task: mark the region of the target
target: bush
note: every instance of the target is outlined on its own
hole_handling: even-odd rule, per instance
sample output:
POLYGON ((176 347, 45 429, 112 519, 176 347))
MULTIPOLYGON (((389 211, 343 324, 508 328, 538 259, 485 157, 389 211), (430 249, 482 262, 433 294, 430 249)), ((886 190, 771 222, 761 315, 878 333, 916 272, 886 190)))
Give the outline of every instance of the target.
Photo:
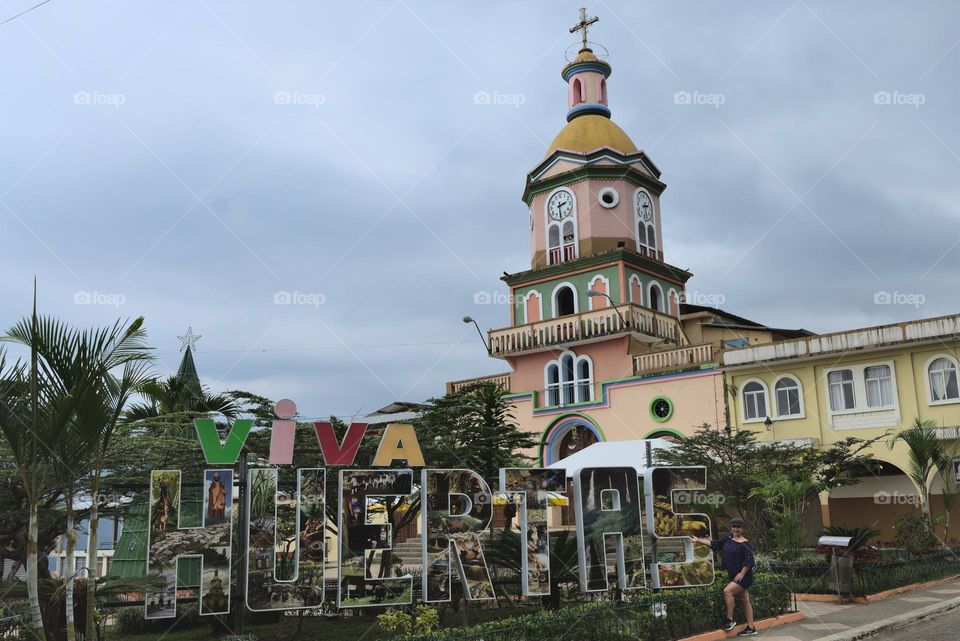
POLYGON ((929 519, 922 515, 909 515, 898 518, 894 525, 896 533, 895 540, 897 545, 904 548, 910 556, 917 556, 929 554, 942 548, 931 526, 929 519))
POLYGON ((221 641, 257 641, 257 636, 249 632, 244 634, 230 634, 225 636, 221 638, 221 641))
MULTIPOLYGON (((723 602, 721 593, 725 583, 720 580, 711 586, 631 595, 629 603, 602 600, 511 618, 503 618, 467 628, 447 628, 423 635, 412 635, 408 638, 420 641, 515 641, 520 638, 529 641, 568 638, 584 641, 622 641, 642 639, 646 641, 665 641, 717 629, 721 621, 723 602)), ((791 610, 792 598, 789 587, 779 576, 759 573, 750 594, 756 618, 760 619, 785 613, 791 610)))
POLYGON ((150 632, 183 631, 193 628, 204 622, 201 618, 196 604, 178 604, 176 618, 169 619, 149 620, 144 617, 144 607, 133 606, 120 608, 115 613, 115 625, 118 632, 124 634, 140 634, 150 632))

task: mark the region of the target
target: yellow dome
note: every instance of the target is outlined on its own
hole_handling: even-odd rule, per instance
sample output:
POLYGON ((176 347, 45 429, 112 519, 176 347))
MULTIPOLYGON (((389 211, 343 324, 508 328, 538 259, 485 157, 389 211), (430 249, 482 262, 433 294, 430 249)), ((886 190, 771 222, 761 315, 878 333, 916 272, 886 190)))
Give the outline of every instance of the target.
POLYGON ((575 117, 564 127, 554 139, 547 150, 547 156, 559 149, 582 153, 586 153, 602 147, 607 147, 625 154, 636 152, 637 148, 626 133, 608 117, 592 114, 575 117))

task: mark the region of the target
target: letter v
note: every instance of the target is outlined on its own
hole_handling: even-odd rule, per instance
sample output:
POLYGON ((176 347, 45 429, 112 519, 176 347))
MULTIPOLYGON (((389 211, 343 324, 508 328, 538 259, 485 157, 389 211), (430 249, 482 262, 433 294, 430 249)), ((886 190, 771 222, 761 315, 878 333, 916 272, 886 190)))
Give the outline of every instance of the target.
POLYGON ((232 465, 237 462, 241 450, 251 430, 253 423, 252 419, 236 419, 228 432, 225 442, 221 443, 216 427, 215 421, 211 419, 195 419, 194 424, 207 464, 223 464, 232 465))
POLYGON ((342 445, 338 443, 332 424, 328 422, 315 422, 314 427, 323 456, 326 465, 351 465, 354 461, 363 438, 367 429, 367 424, 351 423, 343 439, 342 445))

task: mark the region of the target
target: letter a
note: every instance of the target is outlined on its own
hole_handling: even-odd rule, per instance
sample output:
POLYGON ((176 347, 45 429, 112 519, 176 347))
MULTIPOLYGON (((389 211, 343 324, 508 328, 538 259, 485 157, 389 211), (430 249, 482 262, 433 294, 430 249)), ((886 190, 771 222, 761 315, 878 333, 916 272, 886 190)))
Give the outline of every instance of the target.
POLYGON ((388 424, 384 432, 371 466, 390 466, 394 460, 406 460, 406 466, 421 467, 425 465, 424 458, 413 426, 409 424, 388 424))

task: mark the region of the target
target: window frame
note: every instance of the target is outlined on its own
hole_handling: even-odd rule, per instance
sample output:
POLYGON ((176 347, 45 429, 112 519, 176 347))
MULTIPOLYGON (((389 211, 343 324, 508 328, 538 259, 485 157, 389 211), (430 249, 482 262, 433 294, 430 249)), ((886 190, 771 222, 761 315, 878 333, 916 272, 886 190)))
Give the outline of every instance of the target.
POLYGON ((591 358, 587 355, 578 355, 571 350, 563 351, 556 359, 548 361, 544 366, 544 379, 545 403, 540 407, 553 408, 562 408, 591 402, 595 401, 595 369, 591 358), (565 374, 565 361, 572 363, 571 376, 568 380, 565 374), (585 364, 587 368, 588 376, 584 378, 580 376, 581 366, 585 364), (556 382, 551 382, 551 368, 556 368, 556 382), (554 394, 558 403, 552 403, 554 394), (582 390, 587 390, 585 398, 582 390), (568 392, 572 400, 567 400, 568 392))
POLYGON ((882 393, 883 387, 880 381, 889 380, 891 392, 891 396, 896 396, 896 390, 893 385, 892 367, 886 364, 877 364, 864 367, 863 372, 865 397, 864 400, 870 410, 890 409, 894 407, 895 403, 891 401, 891 403, 878 405, 870 405, 870 381, 878 381, 878 391, 880 392, 881 402, 882 404, 882 393), (876 377, 868 378, 867 374, 867 370, 873 368, 885 368, 887 369, 887 377, 876 377))
POLYGON ((924 365, 924 376, 927 389, 927 402, 929 406, 934 406, 956 404, 960 403, 960 397, 956 398, 948 398, 941 400, 934 400, 933 393, 933 387, 931 386, 930 369, 935 361, 943 358, 949 361, 953 366, 957 376, 958 388, 960 392, 960 362, 954 357, 945 353, 938 353, 929 358, 924 365))
MULTIPOLYGON (((741 423, 745 424, 754 423, 761 423, 765 422, 767 418, 771 416, 769 388, 764 381, 758 378, 750 378, 741 383, 739 392, 741 416, 741 423), (747 386, 754 382, 761 386, 763 394, 764 405, 763 410, 763 416, 752 418, 748 418, 747 410, 747 386)), ((757 392, 749 392, 754 395, 757 392)))
POLYGON ((900 415, 899 397, 895 361, 891 360, 884 360, 853 364, 848 364, 829 368, 823 371, 823 379, 825 388, 826 400, 825 407, 830 416, 836 416, 863 413, 884 412, 893 411, 900 415), (871 367, 885 365, 889 367, 891 386, 893 397, 893 403, 889 405, 872 407, 867 405, 866 369, 871 367), (854 399, 854 406, 848 409, 834 410, 830 403, 830 388, 829 375, 835 371, 850 370, 853 375, 854 399))
POLYGON ((580 313, 579 302, 579 293, 575 285, 568 281, 563 281, 555 286, 551 294, 551 319, 557 319, 572 316, 580 313), (566 287, 571 289, 573 293, 574 310, 572 314, 561 316, 557 315, 558 301, 557 296, 561 288, 566 287))
POLYGON ((805 412, 803 386, 798 378, 791 374, 781 374, 775 380, 773 386, 773 407, 776 411, 775 420, 792 420, 805 418, 805 412), (795 384, 798 395, 799 407, 799 413, 795 414, 781 414, 778 393, 778 385, 785 380, 791 381, 795 384))
POLYGON ((564 260, 566 242, 564 242, 563 227, 566 222, 572 222, 573 232, 573 260, 579 259, 579 238, 577 197, 574 191, 568 187, 562 186, 550 191, 543 203, 543 218, 545 222, 545 238, 546 265, 562 264, 569 261, 564 260), (558 221, 554 221, 549 214, 549 203, 554 194, 560 191, 565 191, 570 195, 573 203, 570 215, 558 221), (558 233, 560 258, 559 262, 552 262, 551 257, 550 230, 555 227, 558 233))

